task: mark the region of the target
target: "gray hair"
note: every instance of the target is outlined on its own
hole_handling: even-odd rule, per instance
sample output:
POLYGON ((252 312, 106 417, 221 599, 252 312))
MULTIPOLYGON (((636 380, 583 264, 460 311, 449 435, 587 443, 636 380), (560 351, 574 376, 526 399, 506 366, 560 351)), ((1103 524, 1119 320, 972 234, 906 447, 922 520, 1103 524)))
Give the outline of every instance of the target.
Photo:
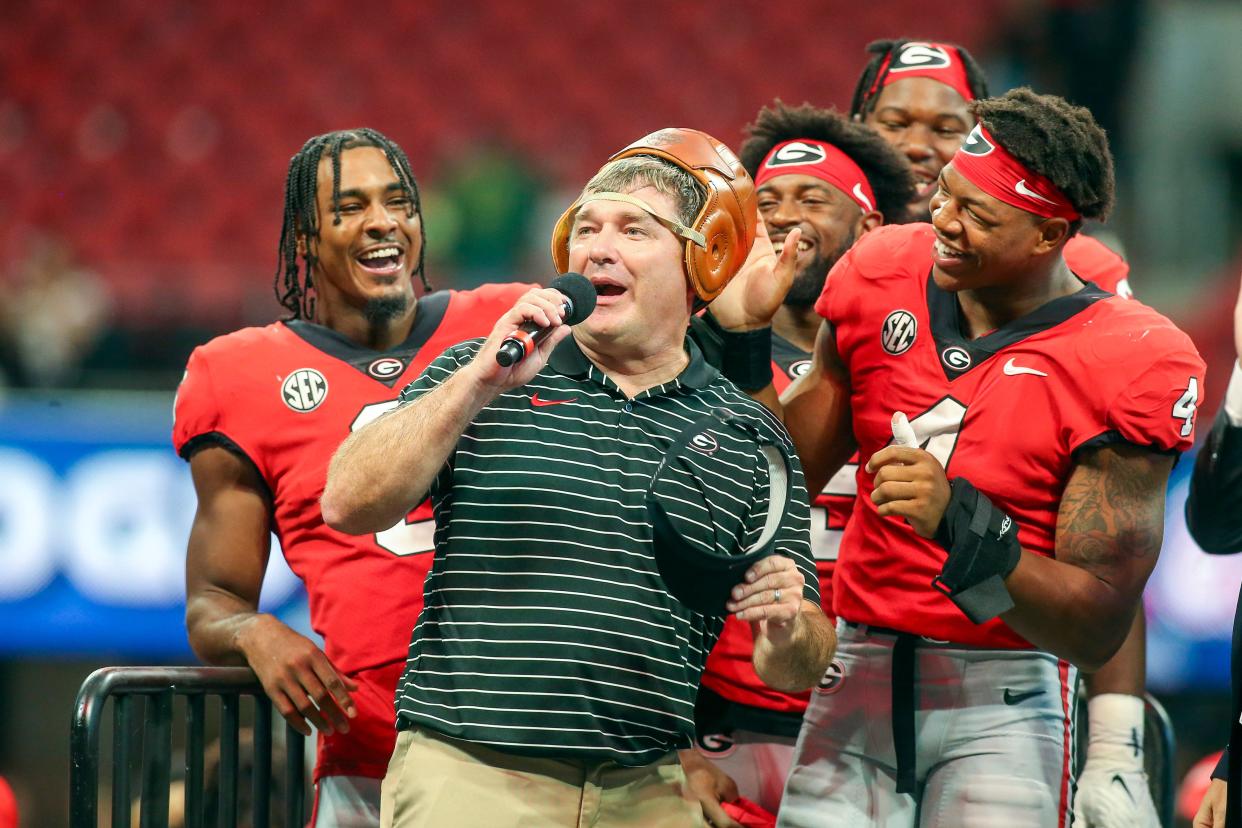
POLYGON ((591 178, 582 191, 580 198, 599 192, 628 192, 648 186, 671 198, 678 212, 677 218, 685 225, 691 226, 706 202, 707 194, 705 187, 687 171, 667 160, 651 155, 637 155, 616 160, 608 163, 591 178))

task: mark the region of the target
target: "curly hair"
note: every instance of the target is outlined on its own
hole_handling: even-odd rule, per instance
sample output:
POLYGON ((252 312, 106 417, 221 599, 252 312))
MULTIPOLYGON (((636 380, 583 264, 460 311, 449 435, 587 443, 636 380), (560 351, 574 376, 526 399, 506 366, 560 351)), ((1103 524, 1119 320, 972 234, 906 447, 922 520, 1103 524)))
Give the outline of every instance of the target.
MULTIPOLYGON (((1114 205, 1115 187, 1113 160, 1106 135, 1087 108, 1073 105, 1059 96, 1037 94, 1028 87, 1019 87, 1000 97, 976 101, 971 104, 971 111, 1000 145, 1029 169, 1046 177, 1061 191, 1084 218, 1105 220, 1114 205)), ((1072 223, 1071 231, 1076 232, 1081 225, 1081 220, 1072 223)))
MULTIPOLYGON (((854 91, 849 111, 851 116, 862 119, 873 110, 894 55, 910 42, 921 42, 904 39, 877 40, 867 45, 867 51, 873 55, 864 67, 854 91)), ((956 49, 961 58, 971 94, 976 99, 988 97, 988 86, 986 77, 982 69, 968 50, 955 44, 947 43, 942 44, 956 49)))
POLYGON ((762 161, 775 146, 788 140, 807 139, 825 142, 842 151, 861 168, 876 198, 876 207, 884 216, 886 223, 897 223, 902 219, 909 203, 917 195, 909 164, 905 159, 871 128, 850 120, 844 115, 834 110, 817 108, 808 103, 791 108, 777 98, 772 105, 761 109, 755 121, 744 128, 748 136, 740 148, 739 157, 747 171, 754 177, 762 161))
POLYGON ((342 151, 362 147, 374 147, 383 151, 399 182, 404 196, 409 199, 409 216, 419 215, 422 240, 416 271, 425 290, 431 291, 424 272, 426 240, 423 226, 419 190, 406 154, 396 143, 377 131, 365 127, 332 132, 310 138, 290 160, 285 187, 285 201, 274 286, 277 299, 291 314, 293 319, 308 319, 314 316, 314 306, 312 272, 317 261, 312 242, 318 238, 318 170, 321 159, 326 155, 330 160, 333 174, 331 200, 335 223, 340 224, 340 179, 342 151), (304 236, 307 241, 299 263, 298 236, 304 236))

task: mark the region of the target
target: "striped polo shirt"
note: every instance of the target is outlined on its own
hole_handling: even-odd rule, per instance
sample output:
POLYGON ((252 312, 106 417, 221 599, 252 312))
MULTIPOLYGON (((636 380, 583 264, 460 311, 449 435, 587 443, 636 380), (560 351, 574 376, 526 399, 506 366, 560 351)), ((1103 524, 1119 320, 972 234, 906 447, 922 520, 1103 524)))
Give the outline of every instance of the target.
MULTIPOLYGON (((724 619, 697 614, 669 595, 657 570, 644 496, 661 459, 678 431, 713 409, 727 408, 772 440, 793 447, 781 423, 706 363, 693 340, 687 340, 690 363, 677 378, 627 399, 614 382, 586 358, 571 335, 559 344, 542 370, 528 385, 502 393, 474 417, 431 488, 436 523, 434 560, 396 701, 399 727, 418 726, 513 753, 642 766, 692 743, 694 703, 702 669, 724 619)), ((738 554, 759 535, 765 515, 767 471, 746 460, 758 454, 757 444, 722 428, 718 465, 704 462, 661 473, 659 495, 677 528, 698 544, 738 554)), ((806 580, 804 598, 818 604, 818 590, 809 548, 809 511, 802 473, 795 460, 791 498, 774 547, 796 561, 806 580)), ((483 340, 471 340, 448 349, 400 394, 405 403, 421 397, 474 358, 483 340)))

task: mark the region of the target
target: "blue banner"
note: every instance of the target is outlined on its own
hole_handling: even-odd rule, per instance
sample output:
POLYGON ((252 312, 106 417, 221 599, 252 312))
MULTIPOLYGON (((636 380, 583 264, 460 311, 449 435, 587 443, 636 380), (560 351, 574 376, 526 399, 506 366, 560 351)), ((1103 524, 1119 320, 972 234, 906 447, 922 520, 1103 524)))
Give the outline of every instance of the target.
MULTIPOLYGON (((183 661, 192 658, 185 632, 185 550, 196 502, 187 464, 175 455, 170 442, 172 395, 111 393, 5 398, 0 404, 0 655, 114 657, 127 660, 183 661)), ((261 606, 301 624, 305 600, 300 581, 288 570, 275 538, 261 606)))
MULTIPOLYGON (((184 553, 196 502, 187 464, 174 454, 170 441, 172 395, 112 394, 11 398, 0 404, 0 656, 70 655, 123 660, 182 661, 192 659, 184 629, 184 553)), ((1152 689, 1227 688, 1232 615, 1242 574, 1242 556, 1213 557, 1202 553, 1187 534, 1182 510, 1194 457, 1186 456, 1174 470, 1168 498, 1164 549, 1145 596, 1149 622, 1149 679, 1152 689)), ((275 537, 261 605, 305 632, 305 592, 285 564, 275 537)))

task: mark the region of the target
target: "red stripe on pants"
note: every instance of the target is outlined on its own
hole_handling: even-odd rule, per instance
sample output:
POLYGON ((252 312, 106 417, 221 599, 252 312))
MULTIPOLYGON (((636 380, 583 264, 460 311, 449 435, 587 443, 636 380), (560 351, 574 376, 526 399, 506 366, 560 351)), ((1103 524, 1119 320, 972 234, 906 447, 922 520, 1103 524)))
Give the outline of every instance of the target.
POLYGON ((1068 811, 1068 801, 1071 766, 1071 721, 1069 675, 1069 663, 1063 660, 1059 660, 1058 667, 1061 689, 1061 695, 1064 717, 1064 750, 1062 778, 1060 788, 1060 805, 1058 821, 1058 828, 1065 828, 1068 811))

